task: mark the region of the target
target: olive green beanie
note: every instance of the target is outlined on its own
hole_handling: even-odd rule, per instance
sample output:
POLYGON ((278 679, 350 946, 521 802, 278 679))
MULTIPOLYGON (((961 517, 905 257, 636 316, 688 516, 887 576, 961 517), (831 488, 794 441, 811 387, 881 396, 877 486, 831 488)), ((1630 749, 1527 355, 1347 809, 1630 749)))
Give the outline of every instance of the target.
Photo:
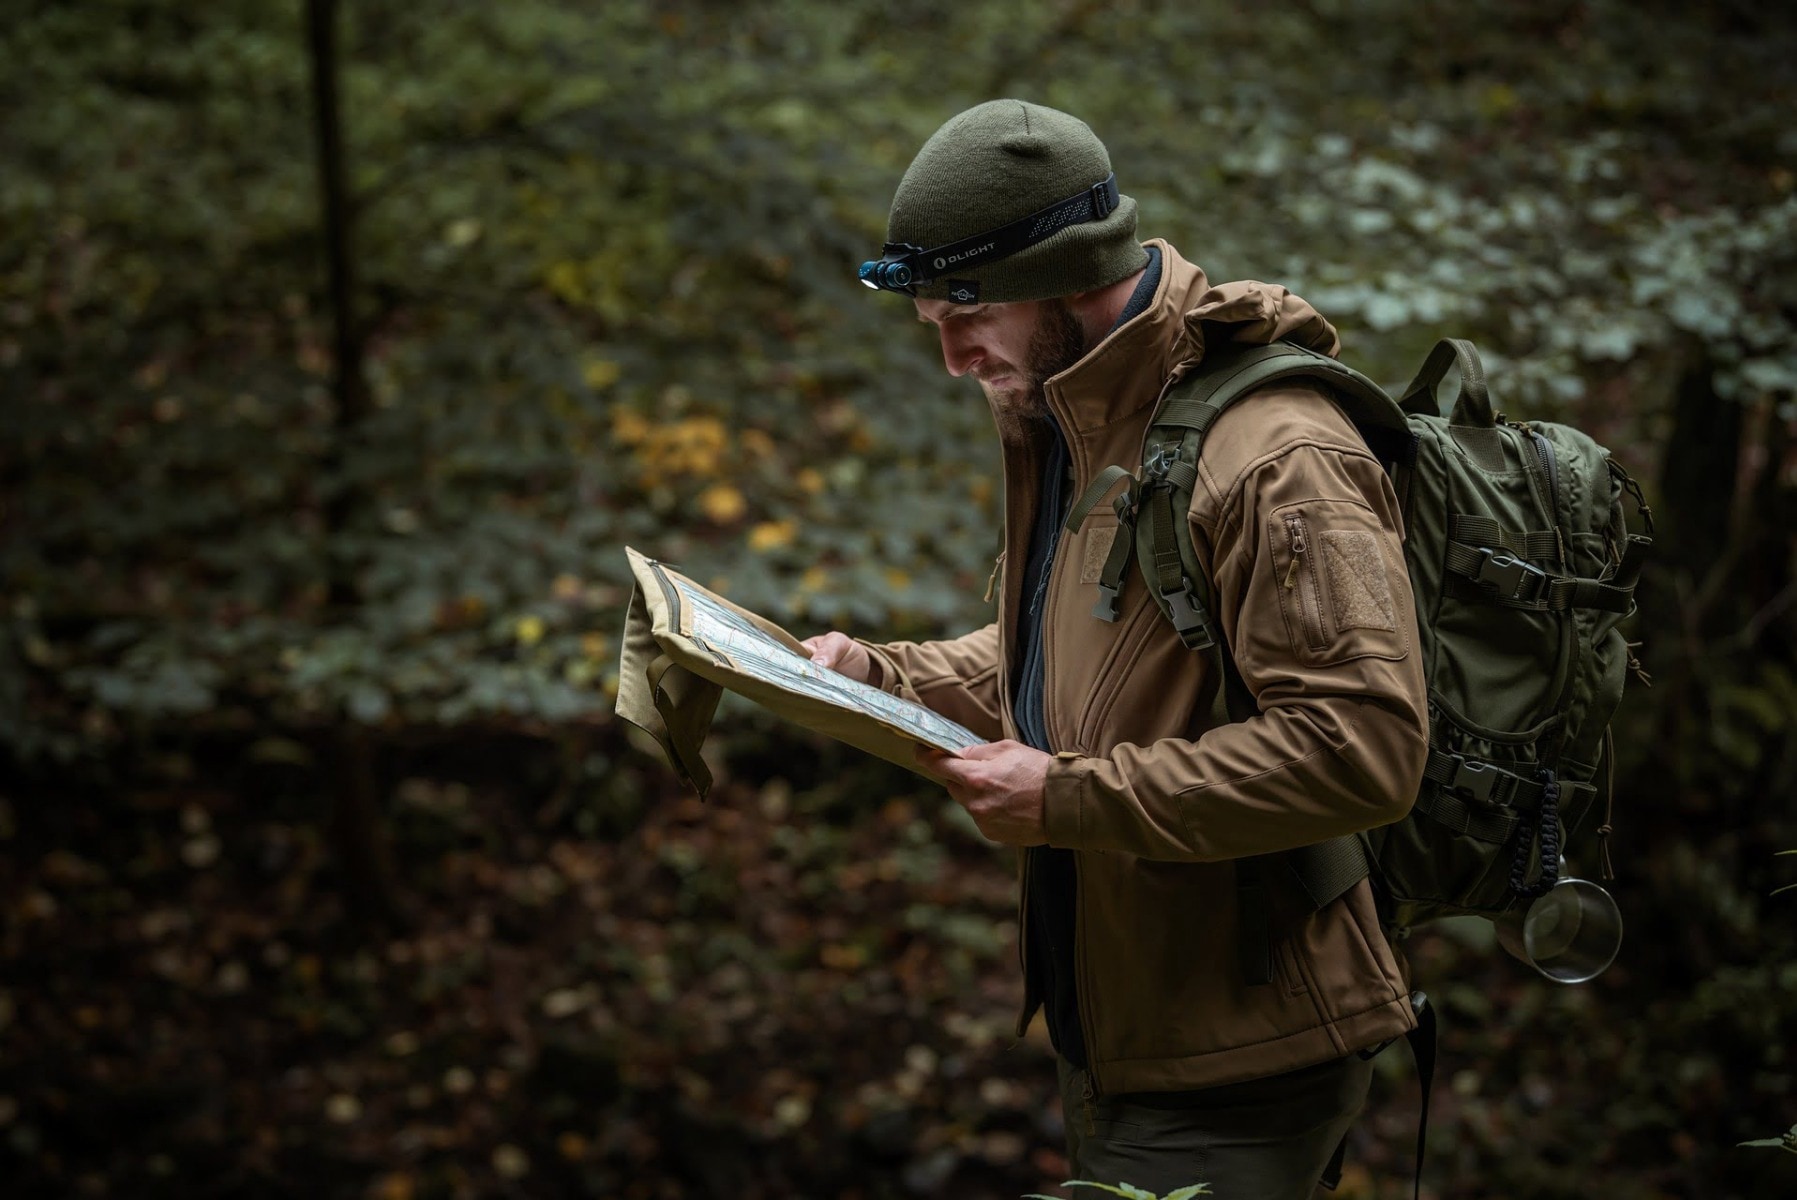
MULTIPOLYGON (((1012 98, 984 102, 948 120, 922 147, 903 176, 890 208, 886 240, 929 249, 967 238, 1026 217, 1105 181, 1112 171, 1106 147, 1083 121, 1059 111, 1012 98)), ((1137 207, 1132 197, 1119 196, 1116 207, 1100 220, 1069 224, 1046 239, 1009 256, 916 284, 915 295, 935 299, 976 297, 981 303, 1035 300, 1094 290, 1128 277, 1146 266, 1148 255, 1136 239, 1137 207)))

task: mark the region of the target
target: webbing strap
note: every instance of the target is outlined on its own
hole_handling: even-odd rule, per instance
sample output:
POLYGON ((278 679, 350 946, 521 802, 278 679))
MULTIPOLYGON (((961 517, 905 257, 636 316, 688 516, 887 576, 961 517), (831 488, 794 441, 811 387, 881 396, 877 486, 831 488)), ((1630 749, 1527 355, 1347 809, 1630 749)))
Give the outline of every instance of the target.
POLYGON ((1179 459, 1166 467, 1164 476, 1166 480, 1177 488, 1189 493, 1195 492, 1198 480, 1196 468, 1191 464, 1179 459))
MULTIPOLYGON (((1598 579, 1554 575, 1513 554, 1483 546, 1449 541, 1444 562, 1449 571, 1478 585, 1487 599, 1506 606, 1536 611, 1563 611, 1572 607, 1627 613, 1633 605, 1634 580, 1621 584, 1615 579, 1598 579)), ((1638 576, 1639 566, 1635 565, 1632 572, 1638 576)))
POLYGON ((1416 799, 1415 808, 1452 832, 1472 837, 1494 845, 1503 845, 1510 840, 1519 822, 1517 817, 1482 809, 1476 809, 1444 790, 1437 793, 1422 792, 1416 799))
POLYGON ((1287 863, 1313 910, 1319 910, 1336 900, 1369 874, 1369 866, 1365 850, 1359 838, 1348 834, 1288 852, 1285 856, 1287 863))
MULTIPOLYGON (((1425 993, 1419 990, 1412 993, 1409 998, 1415 1017, 1415 1025, 1404 1035, 1418 1070, 1421 1099, 1416 1150, 1415 1197, 1420 1200, 1420 1183, 1426 1150, 1426 1134, 1433 1078, 1435 1071, 1438 1031, 1435 1010, 1425 993)), ((1338 1183, 1342 1161, 1345 1157, 1346 1135, 1319 1182, 1324 1182, 1333 1190, 1334 1184, 1327 1183, 1333 1173, 1338 1183)), ((1361 1059, 1371 1062, 1397 1039, 1393 1038, 1356 1052, 1361 1059)))
POLYGON ((1112 623, 1118 619, 1123 577, 1133 548, 1135 515, 1127 493, 1118 499, 1116 507, 1119 523, 1100 575, 1099 584, 1099 597, 1093 608, 1093 616, 1112 623))
POLYGON ((1175 590, 1183 590, 1184 571, 1174 532, 1174 522, 1183 515, 1174 513, 1174 493, 1170 487, 1154 487, 1143 498, 1144 518, 1148 521, 1147 531, 1150 541, 1155 572, 1155 583, 1160 594, 1164 595, 1175 590))
POLYGON ((1193 430, 1202 436, 1222 413, 1223 407, 1210 402, 1181 397, 1172 397, 1167 400, 1156 413, 1153 419, 1154 427, 1171 426, 1193 430))
POLYGON ((1146 522, 1144 533, 1152 555, 1153 571, 1151 583, 1166 605, 1173 624, 1184 645, 1191 649, 1208 649, 1216 644, 1199 594, 1185 573, 1175 530, 1185 518, 1184 511, 1175 511, 1173 488, 1163 483, 1146 487, 1140 502, 1140 520, 1146 522))
MULTIPOLYGON (((1416 799, 1416 808, 1453 831, 1500 845, 1513 835, 1519 818, 1495 810, 1502 808, 1530 814, 1538 809, 1548 788, 1540 778, 1529 778, 1487 762, 1430 749, 1423 777, 1439 785, 1439 790, 1426 790, 1416 799)), ((1562 796, 1568 792, 1596 792, 1595 785, 1559 781, 1555 784, 1562 796)))
POLYGON ((1450 515, 1449 536, 1453 541, 1479 546, 1502 549, 1522 558, 1548 560, 1555 558, 1559 551, 1559 536, 1555 530, 1540 530, 1517 533, 1504 528, 1493 519, 1482 515, 1456 513, 1450 515))
POLYGON ((1426 1137, 1433 1077, 1435 1070, 1438 1035, 1436 1012, 1425 993, 1420 990, 1412 994, 1411 1001, 1417 1020, 1416 1027, 1405 1035, 1418 1069, 1420 1093, 1419 1123, 1416 1150, 1416 1169, 1413 1197, 1420 1200, 1420 1183, 1426 1155, 1426 1137))
POLYGON ((1636 584, 1653 543, 1653 537, 1634 533, 1628 536, 1626 544, 1613 578, 1609 581, 1614 586, 1632 589, 1636 584))
POLYGON ((1112 465, 1105 468, 1093 481, 1074 503, 1064 523, 1067 533, 1077 533, 1092 510, 1118 480, 1131 477, 1131 473, 1123 466, 1112 465))

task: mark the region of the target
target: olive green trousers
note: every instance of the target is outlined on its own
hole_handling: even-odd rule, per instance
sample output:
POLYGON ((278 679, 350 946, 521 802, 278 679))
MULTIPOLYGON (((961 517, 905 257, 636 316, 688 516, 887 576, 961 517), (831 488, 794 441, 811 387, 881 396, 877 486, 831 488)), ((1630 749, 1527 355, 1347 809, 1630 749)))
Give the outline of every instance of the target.
POLYGON ((1371 1061, 1352 1055, 1288 1073, 1164 1098, 1147 1093, 1125 1097, 1093 1096, 1088 1073, 1061 1061, 1059 1074, 1071 1178, 1109 1184, 1128 1183, 1160 1195, 1188 1185, 1206 1183, 1216 1200, 1311 1200, 1319 1180, 1365 1102, 1373 1069, 1371 1061))

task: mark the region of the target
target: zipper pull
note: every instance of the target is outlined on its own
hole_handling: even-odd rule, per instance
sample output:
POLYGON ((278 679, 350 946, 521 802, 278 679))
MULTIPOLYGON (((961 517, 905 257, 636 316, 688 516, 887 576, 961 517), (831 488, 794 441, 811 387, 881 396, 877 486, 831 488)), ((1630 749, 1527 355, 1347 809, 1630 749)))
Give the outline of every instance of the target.
POLYGON ((1282 586, 1289 591, 1295 586, 1295 576, 1300 557, 1306 552, 1306 543, 1303 529, 1296 517, 1287 516, 1285 521, 1290 541, 1292 557, 1282 586))

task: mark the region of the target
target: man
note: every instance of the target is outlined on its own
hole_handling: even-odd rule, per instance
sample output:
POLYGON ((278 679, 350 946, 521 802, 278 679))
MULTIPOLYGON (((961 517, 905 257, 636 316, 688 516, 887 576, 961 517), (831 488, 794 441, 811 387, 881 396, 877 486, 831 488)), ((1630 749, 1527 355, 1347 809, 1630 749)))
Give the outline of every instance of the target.
POLYGON ((936 330, 949 374, 978 380, 1003 438, 1005 542, 997 621, 954 641, 870 645, 834 631, 806 643, 819 663, 931 707, 992 741, 958 755, 919 753, 989 839, 1022 847, 1023 1030, 1039 1006, 1058 1055, 1071 1170, 1077 1177, 1164 1190, 1205 1181, 1218 1197, 1309 1198, 1365 1099, 1371 1066, 1362 1054, 1413 1027, 1404 974, 1382 935, 1366 882, 1316 910, 1262 857, 1396 820, 1408 810, 1425 765, 1426 697, 1396 499, 1384 471, 1322 388, 1278 383, 1228 409, 1208 433, 1188 516, 1221 633, 1255 712, 1232 724, 1213 717, 1218 660, 1186 649, 1137 576, 1126 583, 1116 621, 1094 616, 1095 584, 1119 526, 1104 505, 1073 534, 1062 527, 1070 504, 1108 464, 1140 465, 1145 431, 1164 386, 1219 343, 1291 340, 1333 355, 1336 333, 1318 313, 1283 289, 1249 282, 1214 287, 1166 242, 1135 240, 1136 204, 1116 191, 1107 150, 1081 120, 1034 104, 1000 99, 955 116, 927 141, 903 177, 891 208, 885 257, 862 268, 864 283, 911 294, 917 318, 936 330), (1271 931, 1271 980, 1256 982, 1242 960, 1249 916, 1271 931))

